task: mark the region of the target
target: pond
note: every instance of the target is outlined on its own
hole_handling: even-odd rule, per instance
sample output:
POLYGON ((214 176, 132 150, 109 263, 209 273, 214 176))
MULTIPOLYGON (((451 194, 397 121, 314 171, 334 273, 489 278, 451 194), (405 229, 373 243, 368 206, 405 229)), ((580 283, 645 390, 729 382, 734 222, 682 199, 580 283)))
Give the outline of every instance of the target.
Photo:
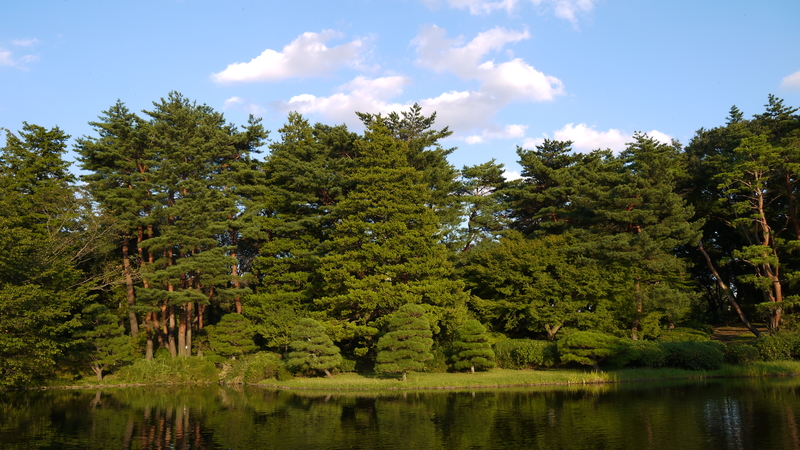
POLYGON ((259 449, 521 449, 783 449, 800 448, 800 378, 766 379, 633 383, 562 387, 537 387, 496 390, 343 392, 285 391, 250 386, 158 387, 92 390, 0 391, 0 449, 259 449))

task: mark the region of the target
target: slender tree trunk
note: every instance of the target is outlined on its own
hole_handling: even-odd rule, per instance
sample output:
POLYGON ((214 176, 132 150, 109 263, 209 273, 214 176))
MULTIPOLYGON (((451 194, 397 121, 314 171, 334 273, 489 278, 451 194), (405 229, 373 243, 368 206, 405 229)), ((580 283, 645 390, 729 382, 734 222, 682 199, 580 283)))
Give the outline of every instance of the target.
POLYGON ((631 336, 632 340, 639 340, 639 326, 643 309, 642 305, 641 286, 640 281, 637 276, 635 284, 635 290, 636 312, 632 325, 631 330, 631 336))
POLYGON ((130 239, 126 236, 123 240, 122 250, 123 256, 123 269, 125 277, 128 308, 128 315, 130 324, 131 336, 136 337, 139 332, 138 319, 132 308, 135 304, 135 295, 133 279, 131 265, 129 255, 130 239))
POLYGON ((154 332, 154 321, 156 314, 153 312, 148 312, 145 317, 146 341, 146 345, 145 360, 153 360, 154 346, 153 338, 154 332))
POLYGON ((188 314, 188 306, 189 305, 185 304, 180 306, 178 330, 178 355, 183 357, 188 356, 186 353, 186 339, 188 314))
POLYGON ((186 347, 186 355, 187 357, 192 355, 192 343, 193 331, 192 333, 194 319, 193 318, 193 311, 194 307, 193 302, 187 303, 187 316, 186 339, 185 345, 186 347))
MULTIPOLYGON (((176 330, 176 322, 174 310, 174 306, 170 305, 168 307, 168 346, 170 353, 171 357, 175 358, 178 354, 176 346, 175 338, 176 330)), ((170 284, 170 290, 173 288, 170 284)))
MULTIPOLYGON (((239 289, 241 285, 238 275, 238 263, 237 254, 235 248, 238 242, 237 237, 235 230, 229 230, 229 235, 234 249, 231 254, 232 258, 237 261, 232 266, 231 272, 234 288, 239 289)), ((237 295, 234 300, 236 313, 241 314, 242 312, 242 307, 241 298, 237 295)))
POLYGON ((403 382, 407 381, 407 376, 406 371, 403 371, 402 374, 402 380, 403 382))
POLYGON ((760 337, 760 331, 753 325, 749 321, 733 296, 729 288, 724 282, 715 268, 710 257, 704 248, 702 240, 698 240, 698 247, 705 260, 710 271, 711 271, 717 282, 718 287, 724 292, 731 306, 736 312, 742 322, 756 337, 760 337))

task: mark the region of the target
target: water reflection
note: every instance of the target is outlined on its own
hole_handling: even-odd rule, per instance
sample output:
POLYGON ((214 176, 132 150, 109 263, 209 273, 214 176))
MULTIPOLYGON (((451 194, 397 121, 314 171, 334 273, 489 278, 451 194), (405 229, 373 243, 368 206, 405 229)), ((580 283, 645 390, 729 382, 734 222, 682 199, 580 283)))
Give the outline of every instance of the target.
POLYGON ((492 390, 325 393, 309 391, 278 391, 253 387, 190 387, 111 389, 93 391, 0 392, 0 447, 4 449, 97 448, 148 449, 238 449, 271 448, 335 449, 339 448, 384 449, 416 448, 445 449, 523 448, 638 449, 680 448, 737 449, 800 448, 797 419, 800 415, 800 381, 792 379, 771 380, 723 380, 711 382, 630 384, 492 390))

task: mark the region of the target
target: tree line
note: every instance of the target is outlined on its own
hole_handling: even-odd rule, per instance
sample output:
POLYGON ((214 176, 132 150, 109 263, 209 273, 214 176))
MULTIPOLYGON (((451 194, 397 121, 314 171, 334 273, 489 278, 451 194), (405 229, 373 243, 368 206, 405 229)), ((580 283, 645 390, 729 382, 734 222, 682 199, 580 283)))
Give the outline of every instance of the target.
POLYGON ((403 305, 418 305, 429 324, 435 346, 450 347, 467 321, 478 320, 497 340, 501 337, 556 340, 579 331, 593 331, 640 340, 654 339, 677 328, 738 320, 759 336, 761 322, 769 333, 796 329, 800 234, 796 202, 800 164, 800 114, 771 95, 763 112, 748 119, 734 106, 724 126, 698 130, 687 146, 636 133, 623 151, 575 152, 568 141, 547 140, 533 149, 517 148, 523 178, 509 182, 495 160, 457 170, 446 159, 455 149, 441 145, 452 131, 435 126, 436 113, 426 116, 418 105, 386 116, 357 112, 366 129, 359 135, 340 125, 314 124, 292 112, 274 140, 255 117, 240 127, 227 123, 222 113, 172 92, 138 115, 118 101, 91 123, 95 133, 77 139, 73 149, 82 175, 75 176, 64 159, 69 137, 63 130, 24 123, 18 133, 8 130, 0 158, 0 370, 5 385, 25 384, 78 367, 92 367, 98 375, 122 362, 164 353, 173 358, 220 354, 221 337, 247 327, 253 348, 288 353, 295 325, 316 319, 344 357, 370 369, 378 357, 379 340, 392 332, 391 322, 403 305))

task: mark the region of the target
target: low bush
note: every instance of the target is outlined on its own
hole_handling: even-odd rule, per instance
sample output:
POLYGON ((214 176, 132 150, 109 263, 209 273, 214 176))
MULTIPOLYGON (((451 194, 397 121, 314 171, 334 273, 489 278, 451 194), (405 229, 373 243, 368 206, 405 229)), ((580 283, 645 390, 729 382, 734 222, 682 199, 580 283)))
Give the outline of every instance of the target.
POLYGON ((615 336, 597 332, 585 331, 581 331, 570 335, 558 341, 557 347, 559 356, 562 362, 575 362, 585 365, 591 365, 595 370, 599 370, 599 363, 608 360, 614 365, 620 366, 624 364, 624 355, 629 352, 629 348, 626 342, 615 336))
POLYGON ((109 381, 127 383, 166 384, 184 384, 218 382, 218 373, 214 363, 204 358, 196 357, 166 358, 162 356, 151 360, 137 360, 131 365, 120 368, 115 375, 107 377, 109 381))
POLYGON ((679 327, 666 331, 659 335, 658 340, 662 342, 686 342, 690 341, 699 342, 705 342, 710 341, 710 334, 704 332, 696 329, 690 328, 679 327))
POLYGON ((737 365, 749 365, 760 360, 760 355, 759 351, 755 346, 747 344, 732 344, 727 346, 724 355, 725 362, 737 365))
POLYGON ((235 359, 228 360, 220 374, 220 382, 235 384, 250 383, 257 383, 269 379, 276 379, 284 371, 288 372, 285 363, 279 354, 267 352, 261 352, 254 354, 235 359))
POLYGON ((715 370, 720 368, 724 360, 724 344, 713 341, 703 342, 686 341, 682 342, 664 342, 662 344, 668 354, 668 366, 670 367, 687 369, 692 370, 715 370))
POLYGON ((494 344, 494 349, 496 361, 501 368, 512 369, 520 369, 527 368, 532 369, 552 367, 556 363, 557 357, 557 346, 555 342, 537 340, 521 339, 505 339, 494 344))
POLYGON ((628 364, 635 367, 654 368, 659 368, 666 367, 669 363, 669 353, 661 342, 653 341, 631 341, 628 345, 632 354, 628 364))
POLYGON ((800 336, 793 333, 780 332, 776 334, 763 336, 755 341, 754 344, 758 351, 762 360, 766 361, 785 360, 797 359, 800 355, 800 336))
POLYGON ((338 371, 342 373, 355 373, 356 371, 357 361, 349 359, 343 358, 338 367, 338 371))

